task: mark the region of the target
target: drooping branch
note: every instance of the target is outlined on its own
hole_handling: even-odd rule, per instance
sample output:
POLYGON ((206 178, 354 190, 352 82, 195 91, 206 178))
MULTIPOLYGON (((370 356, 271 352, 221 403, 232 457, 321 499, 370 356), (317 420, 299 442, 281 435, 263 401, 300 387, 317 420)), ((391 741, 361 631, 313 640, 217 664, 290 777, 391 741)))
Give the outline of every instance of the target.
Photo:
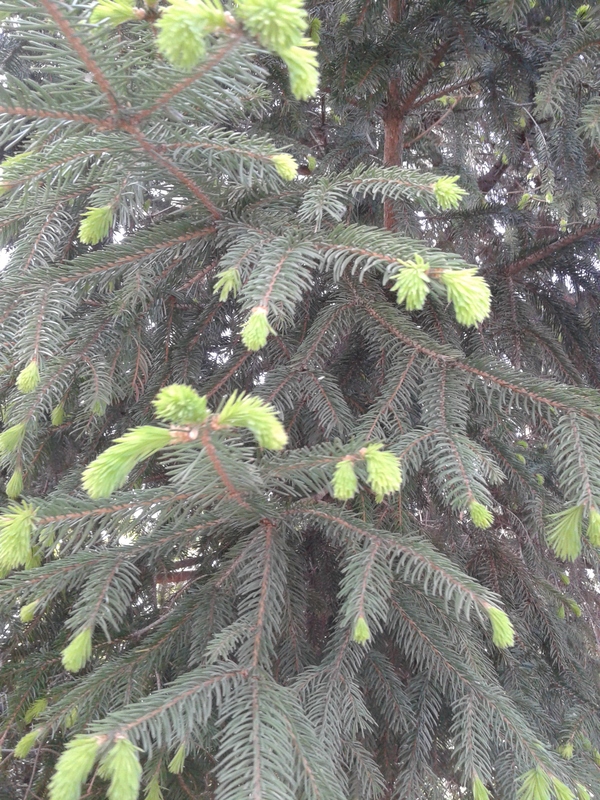
POLYGON ((522 272, 531 266, 538 263, 554 253, 589 236, 597 235, 600 242, 600 223, 596 223, 580 228, 579 230, 560 238, 540 249, 524 257, 513 262, 508 266, 507 271, 508 275, 512 277, 522 272))

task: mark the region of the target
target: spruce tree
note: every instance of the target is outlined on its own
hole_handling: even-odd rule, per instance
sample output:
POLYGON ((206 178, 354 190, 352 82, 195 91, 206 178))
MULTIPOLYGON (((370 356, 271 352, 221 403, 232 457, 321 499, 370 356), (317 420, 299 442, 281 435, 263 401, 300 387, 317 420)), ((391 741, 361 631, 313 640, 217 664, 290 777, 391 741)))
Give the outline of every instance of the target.
POLYGON ((600 790, 600 737, 597 629, 600 508, 599 282, 597 278, 600 15, 596 7, 564 1, 333 0, 304 9, 297 0, 171 0, 167 2, 12 0, 2 3, 1 162, 0 232, 8 262, 0 272, 0 449, 5 498, 0 519, 4 787, 7 798, 184 800, 360 800, 456 797, 585 800, 600 790))

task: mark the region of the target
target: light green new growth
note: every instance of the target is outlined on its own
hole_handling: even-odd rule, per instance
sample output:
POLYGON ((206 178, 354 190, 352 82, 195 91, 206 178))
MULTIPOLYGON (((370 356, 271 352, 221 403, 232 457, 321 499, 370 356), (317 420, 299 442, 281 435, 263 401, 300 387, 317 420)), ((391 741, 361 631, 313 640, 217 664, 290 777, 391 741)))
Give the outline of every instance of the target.
POLYGON ((144 795, 145 800, 164 800, 162 789, 160 783, 158 774, 155 774, 150 781, 146 787, 144 795))
POLYGON ((158 49, 170 63, 178 69, 189 70, 196 66, 205 56, 207 35, 217 30, 227 27, 227 17, 219 0, 197 0, 193 3, 188 0, 169 0, 170 6, 164 10, 156 25, 159 30, 157 41, 158 49))
POLYGON ((82 477, 82 485, 88 495, 94 499, 110 496, 113 491, 124 484, 132 468, 141 461, 153 455, 168 445, 172 439, 169 430, 152 426, 141 426, 130 430, 119 438, 84 470, 82 477))
POLYGON ((550 777, 541 767, 536 767, 521 775, 519 779, 521 783, 517 796, 521 800, 550 800, 550 777))
POLYGON ((79 800, 82 788, 95 763, 100 745, 100 740, 92 736, 78 736, 67 744, 66 748, 59 759, 56 768, 49 785, 49 800, 79 800))
POLYGON ((557 752, 565 759, 569 760, 573 757, 574 749, 572 742, 565 742, 557 747, 557 752))
POLYGON ((242 328, 241 337, 244 344, 248 350, 255 351, 259 350, 266 345, 267 340, 270 333, 276 333, 267 320, 267 309, 260 307, 256 307, 253 311, 242 328))
POLYGON ((499 648, 503 649, 514 645, 514 628, 508 616, 503 610, 491 605, 485 605, 492 628, 492 639, 494 644, 499 648))
POLYGON ((39 600, 35 600, 21 607, 19 614, 20 619, 22 623, 27 623, 31 622, 34 618, 36 610, 39 604, 39 600))
POLYGON ((311 41, 303 38, 302 45, 295 45, 279 53, 288 68, 291 91, 298 100, 307 100, 316 94, 319 84, 319 73, 317 57, 311 41))
POLYGON ((336 464, 332 481, 332 493, 335 498, 339 500, 345 501, 353 498, 358 490, 358 481, 352 460, 348 459, 343 459, 336 464))
POLYGON ((430 279, 426 272, 430 266, 419 254, 415 254, 414 260, 397 262, 403 265, 403 269, 394 276, 394 283, 390 288, 397 293, 397 301, 399 305, 404 302, 408 311, 418 310, 422 309, 430 289, 430 279))
POLYGON ((360 616, 357 620, 354 627, 352 635, 352 640, 360 644, 363 644, 370 640, 371 636, 370 630, 364 617, 360 616))
POLYGON ((182 744, 177 750, 175 754, 168 765, 168 771, 174 774, 180 774, 183 770, 186 754, 185 745, 182 744))
POLYGON ((61 426, 65 419, 65 414, 64 407, 61 403, 52 410, 51 415, 51 422, 53 426, 61 426))
POLYGON ((94 8, 90 16, 90 22, 97 23, 107 20, 111 25, 116 26, 138 18, 135 5, 134 0, 100 0, 94 8))
POLYGON ((228 269, 224 270, 217 274, 213 292, 215 294, 219 293, 219 300, 222 302, 226 301, 230 295, 236 297, 241 287, 241 279, 239 271, 233 267, 228 269))
POLYGON ((477 501, 471 501, 469 504, 469 513, 471 520, 476 527, 483 529, 489 528, 493 522, 494 518, 493 513, 486 507, 477 501))
POLYGON ((208 412, 206 396, 200 396, 192 387, 181 384, 172 384, 161 389, 152 402, 154 406, 157 417, 167 422, 184 424, 201 423, 207 418, 208 412))
POLYGON ((298 170, 298 165, 295 159, 290 154, 284 153, 280 153, 272 156, 271 159, 280 177, 287 181, 291 181, 296 178, 298 170))
POLYGON ((81 242, 92 245, 96 244, 105 238, 109 233, 113 218, 113 213, 111 205, 97 208, 90 207, 84 212, 82 221, 79 230, 79 238, 81 242))
POLYGON ((35 520, 36 508, 26 503, 18 504, 12 503, 0 518, 0 569, 9 570, 27 564, 31 557, 31 545, 32 537, 35 531, 35 520))
POLYGON ((294 45, 299 45, 308 26, 308 18, 303 6, 302 0, 260 0, 238 0, 235 15, 242 23, 247 31, 258 39, 265 48, 279 54, 294 45))
POLYGON ((64 668, 70 672, 77 672, 83 668, 91 656, 92 652, 92 632, 90 628, 85 628, 76 635, 69 644, 62 652, 62 663, 64 668))
POLYGON ((552 515, 548 517, 548 526, 546 530, 546 539, 559 559, 573 561, 578 557, 581 551, 581 534, 584 505, 577 505, 552 515))
POLYGON ((578 800, 591 800, 590 794, 586 788, 580 783, 576 783, 576 791, 578 800))
POLYGON ((475 774, 473 778, 472 784, 472 788, 473 800, 489 800, 490 795, 487 789, 479 777, 475 774))
POLYGON ((457 208, 462 198, 468 193, 456 184, 460 176, 442 176, 433 186, 433 193, 440 208, 444 210, 457 208))
POLYGON ((32 703, 26 711, 24 715, 24 720, 26 724, 30 724, 33 720, 45 711, 48 705, 48 701, 47 698, 38 698, 32 703))
POLYGON ((13 473, 5 488, 5 492, 9 498, 14 499, 18 498, 21 494, 23 489, 23 474, 21 468, 16 468, 13 473))
POLYGON ((589 511, 587 531, 586 530, 586 535, 590 543, 595 547, 600 547, 600 512, 595 507, 591 507, 589 511))
POLYGON ((565 573, 560 573, 559 576, 560 581, 565 585, 570 585, 570 580, 569 576, 565 573))
POLYGON ((364 448, 364 457, 367 469, 367 479, 376 497, 377 502, 381 502, 386 494, 400 490, 402 478, 399 459, 390 451, 382 451, 383 444, 377 443, 371 443, 364 448))
POLYGON ((565 610, 564 605, 560 604, 557 610, 557 617, 560 619, 565 619, 566 613, 565 615, 565 610))
POLYGON ((24 438, 26 427, 25 423, 18 423, 3 431, 0 435, 0 454, 8 454, 17 450, 24 438))
POLYGON ((491 294, 488 285, 482 277, 476 274, 477 268, 459 270, 447 270, 441 273, 440 281, 445 285, 449 301, 453 304, 455 316, 459 323, 466 326, 473 326, 487 318, 490 312, 491 294))
POLYGON ((137 748, 126 737, 119 737, 106 755, 102 758, 99 771, 101 777, 110 781, 107 793, 109 800, 137 800, 139 792, 142 770, 139 759, 137 748))
POLYGON ((260 446, 268 449, 277 450, 282 449, 287 443, 287 435, 273 407, 259 398, 233 392, 217 416, 218 425, 226 427, 241 427, 246 428, 252 432, 260 446))
POLYGON ((23 736, 17 743, 14 749, 14 757, 21 759, 26 758, 40 736, 42 731, 41 729, 34 729, 23 736))
POLYGON ((16 380, 17 387, 21 392, 26 393, 34 391, 39 384, 40 380, 39 369, 36 360, 31 360, 28 364, 19 374, 16 380))
POLYGON ((576 601, 571 598, 565 597, 564 601, 567 605, 572 613, 578 618, 582 616, 582 612, 581 608, 576 601))
POLYGON ((572 790, 555 776, 552 776, 552 786, 556 800, 575 800, 575 796, 572 790))
POLYGON ((67 730, 75 725, 79 716, 78 708, 74 705, 64 718, 63 726, 65 730, 67 730))

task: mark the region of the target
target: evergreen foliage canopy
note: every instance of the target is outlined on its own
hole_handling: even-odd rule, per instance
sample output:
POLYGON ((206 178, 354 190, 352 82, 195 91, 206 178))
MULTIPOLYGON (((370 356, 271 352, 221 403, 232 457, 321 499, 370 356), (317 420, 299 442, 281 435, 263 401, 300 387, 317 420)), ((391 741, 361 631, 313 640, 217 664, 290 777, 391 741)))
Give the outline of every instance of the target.
POLYGON ((1 684, 8 701, 1 723, 7 798, 171 800, 407 800, 473 796, 474 800, 586 800, 600 792, 598 585, 600 527, 599 100, 600 9, 564 0, 328 0, 303 8, 298 0, 171 0, 136 5, 132 0, 6 0, 2 5, 0 108, 0 241, 9 261, 0 272, 0 466, 5 497, 0 515, 1 684))

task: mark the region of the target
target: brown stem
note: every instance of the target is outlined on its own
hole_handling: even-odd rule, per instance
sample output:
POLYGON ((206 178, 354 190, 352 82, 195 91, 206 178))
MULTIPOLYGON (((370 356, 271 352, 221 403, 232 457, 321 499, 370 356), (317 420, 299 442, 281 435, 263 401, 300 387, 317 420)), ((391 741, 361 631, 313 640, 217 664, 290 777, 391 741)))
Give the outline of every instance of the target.
POLYGON ((515 276, 529 267, 537 263, 553 253, 576 242, 581 239, 591 235, 595 233, 600 235, 600 224, 593 224, 581 228, 577 231, 562 237, 543 248, 523 258, 517 260, 510 264, 507 271, 509 276, 515 276))

